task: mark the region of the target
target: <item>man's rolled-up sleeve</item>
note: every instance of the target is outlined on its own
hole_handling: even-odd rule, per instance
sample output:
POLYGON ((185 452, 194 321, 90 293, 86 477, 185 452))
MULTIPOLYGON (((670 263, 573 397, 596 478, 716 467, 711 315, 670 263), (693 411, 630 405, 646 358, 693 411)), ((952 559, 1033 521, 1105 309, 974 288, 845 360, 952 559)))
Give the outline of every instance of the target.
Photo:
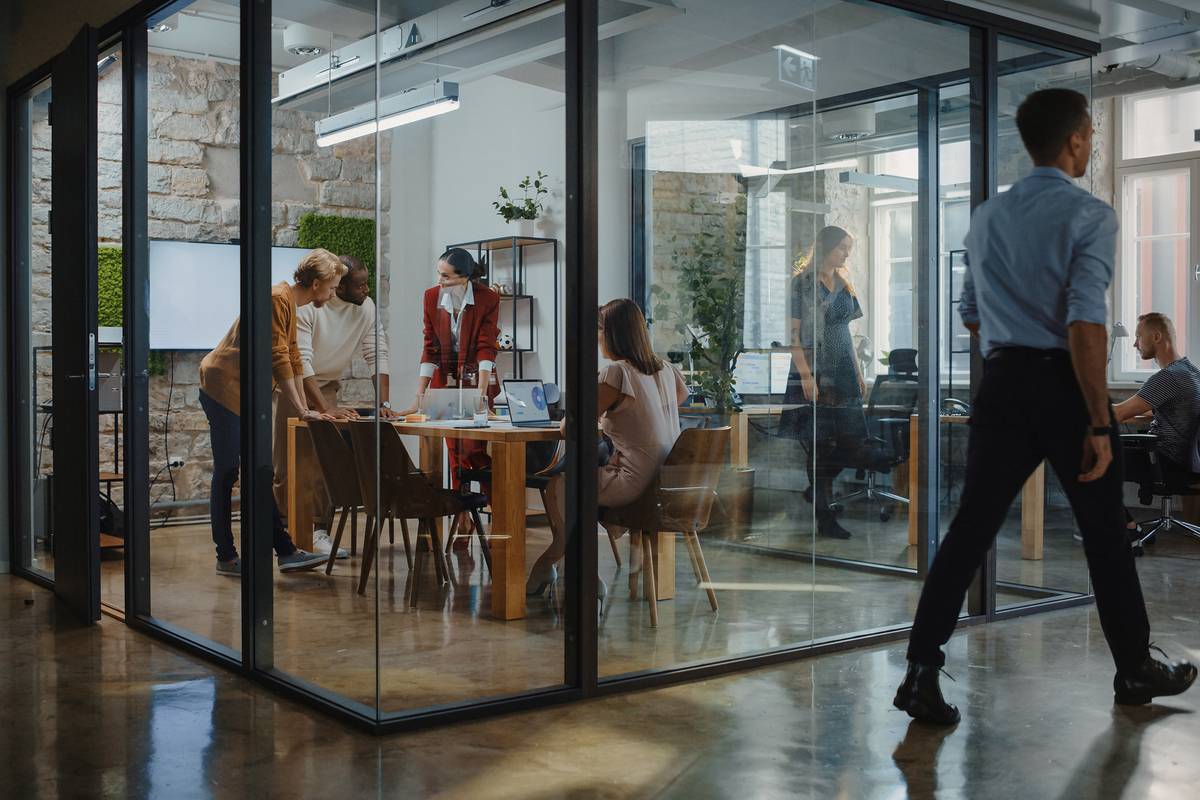
POLYGON ((1076 219, 1074 247, 1067 277, 1067 324, 1082 322, 1106 325, 1108 320, 1106 296, 1113 277, 1118 228, 1115 210, 1097 200, 1076 219))

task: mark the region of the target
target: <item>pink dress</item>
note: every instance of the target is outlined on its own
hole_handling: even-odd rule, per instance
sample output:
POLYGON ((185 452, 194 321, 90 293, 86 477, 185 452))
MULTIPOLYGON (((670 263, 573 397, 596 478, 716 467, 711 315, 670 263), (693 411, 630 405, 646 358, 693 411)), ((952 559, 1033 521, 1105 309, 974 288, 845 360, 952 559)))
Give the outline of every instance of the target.
POLYGON ((615 507, 633 502, 649 485, 679 436, 680 429, 678 407, 687 395, 684 379, 678 369, 667 363, 654 375, 646 375, 627 361, 619 361, 602 368, 598 381, 620 391, 620 401, 603 415, 601 422, 602 431, 613 441, 614 453, 608 464, 599 468, 598 481, 598 498, 600 506, 615 507))

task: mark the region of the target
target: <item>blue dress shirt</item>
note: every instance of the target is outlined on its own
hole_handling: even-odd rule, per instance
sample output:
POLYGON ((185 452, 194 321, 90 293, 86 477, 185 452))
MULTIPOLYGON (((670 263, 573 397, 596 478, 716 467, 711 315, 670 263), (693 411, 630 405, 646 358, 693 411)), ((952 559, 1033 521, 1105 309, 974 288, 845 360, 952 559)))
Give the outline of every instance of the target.
POLYGON ((1106 296, 1113 274, 1118 223, 1113 208, 1074 184, 1065 172, 1053 167, 1035 167, 1030 175, 1014 184, 1010 190, 983 203, 975 212, 966 241, 967 265, 959 309, 963 323, 979 323, 983 355, 999 347, 1020 346, 1043 349, 1068 349, 1068 325, 1077 321, 1107 325, 1106 296))

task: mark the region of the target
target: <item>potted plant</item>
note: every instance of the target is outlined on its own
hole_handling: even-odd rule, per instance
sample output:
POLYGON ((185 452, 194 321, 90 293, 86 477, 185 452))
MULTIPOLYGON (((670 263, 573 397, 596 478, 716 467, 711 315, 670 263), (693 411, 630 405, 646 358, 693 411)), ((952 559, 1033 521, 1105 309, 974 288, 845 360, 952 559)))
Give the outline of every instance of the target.
POLYGON ((539 170, 535 177, 527 176, 515 187, 521 191, 521 196, 514 198, 504 186, 499 186, 499 199, 492 203, 498 214, 508 223, 518 220, 535 221, 544 210, 542 199, 549 191, 546 186, 548 175, 539 170))
MULTIPOLYGON (((673 292, 658 283, 651 287, 654 317, 669 324, 685 343, 695 373, 693 380, 703 394, 712 401, 716 415, 724 419, 740 405, 735 388, 734 370, 744 346, 743 334, 746 260, 745 195, 740 193, 723 223, 719 222, 681 242, 678 236, 671 239, 676 248, 673 258, 677 282, 673 292)), ((693 213, 702 213, 693 199, 693 213)))

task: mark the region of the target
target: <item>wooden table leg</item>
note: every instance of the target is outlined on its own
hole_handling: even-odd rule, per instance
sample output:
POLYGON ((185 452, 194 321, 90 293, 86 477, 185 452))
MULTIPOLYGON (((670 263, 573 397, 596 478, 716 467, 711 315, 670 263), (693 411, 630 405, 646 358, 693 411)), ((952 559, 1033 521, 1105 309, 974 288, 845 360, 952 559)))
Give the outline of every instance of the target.
POLYGON ((492 613, 496 618, 508 620, 525 617, 525 524, 525 442, 493 442, 491 447, 492 461, 492 521, 491 530, 492 582, 492 613))
POLYGON ((918 542, 919 486, 919 443, 920 439, 919 424, 919 416, 914 414, 910 416, 910 428, 909 457, 907 463, 908 485, 908 544, 915 547, 918 542))
POLYGON ((295 418, 290 418, 287 427, 287 523, 293 542, 298 548, 311 551, 313 544, 313 495, 319 489, 315 471, 318 467, 306 426, 295 418))
POLYGON ((1021 557, 1027 560, 1042 560, 1043 554, 1045 463, 1041 462, 1021 490, 1021 557))
POLYGON ((730 465, 737 467, 745 467, 749 465, 748 446, 748 415, 744 412, 735 412, 730 415, 731 427, 730 465))
POLYGON ((660 600, 672 600, 675 592, 675 567, 676 533, 671 532, 657 534, 658 543, 654 549, 655 561, 656 596, 660 600))

